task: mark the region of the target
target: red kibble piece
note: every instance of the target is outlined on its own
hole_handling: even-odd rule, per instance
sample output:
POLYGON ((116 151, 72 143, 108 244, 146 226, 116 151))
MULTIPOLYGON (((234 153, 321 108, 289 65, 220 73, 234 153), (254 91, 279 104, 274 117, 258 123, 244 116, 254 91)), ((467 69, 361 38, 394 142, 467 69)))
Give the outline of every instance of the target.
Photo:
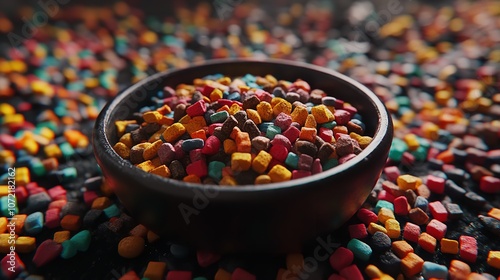
POLYGON ((338 164, 342 164, 356 157, 356 155, 354 154, 349 154, 344 156, 340 158, 339 158, 338 162, 340 163, 338 164))
POLYGON ((448 213, 446 209, 443 204, 439 201, 435 201, 430 203, 429 204, 429 208, 430 212, 434 218, 435 219, 442 222, 446 222, 448 217, 448 213))
POLYGON ((300 134, 300 130, 297 127, 293 126, 289 126, 282 134, 289 139, 291 143, 294 143, 298 138, 300 134))
POLYGON ((16 186, 15 194, 18 204, 22 204, 25 203, 29 195, 28 192, 24 186, 16 186))
POLYGON ((357 217, 367 226, 371 223, 377 223, 378 219, 378 217, 374 212, 369 210, 365 208, 360 208, 357 213, 357 217))
POLYGON ((203 116, 206 111, 206 105, 204 101, 203 100, 199 100, 190 106, 189 105, 186 109, 187 116, 188 115, 191 117, 199 116, 203 116))
POLYGON ((477 243, 476 239, 474 237, 462 235, 459 239, 460 247, 460 258, 466 261, 471 263, 475 263, 476 261, 478 252, 477 243))
POLYGON ((2 274, 7 278, 5 279, 12 279, 19 274, 25 269, 25 265, 19 257, 17 253, 13 252, 14 255, 12 256, 8 254, 1 260, 1 270, 2 274), (14 263, 13 269, 8 269, 12 267, 10 263, 14 263))
POLYGON ((65 200, 56 200, 58 201, 54 201, 49 204, 48 209, 58 209, 60 210, 66 205, 67 201, 65 200))
POLYGON ((334 273, 335 274, 330 275, 328 279, 329 280, 347 280, 347 279, 339 275, 334 273))
POLYGON ((56 258, 61 254, 62 250, 62 245, 58 243, 51 239, 48 239, 44 241, 38 246, 32 261, 38 267, 40 267, 48 263, 56 258))
POLYGON ((136 273, 134 270, 130 270, 130 271, 126 273, 119 278, 119 280, 139 280, 141 279, 136 273))
POLYGON ((405 240, 414 242, 418 242, 418 241, 420 234, 421 231, 419 226, 410 222, 407 222, 404 228, 403 233, 403 237, 405 240))
POLYGON ((211 94, 215 88, 216 87, 214 87, 210 85, 205 85, 201 91, 203 95, 208 97, 210 96, 210 92, 211 94))
POLYGON ((273 145, 270 150, 269 153, 273 158, 281 162, 284 162, 287 157, 288 153, 288 151, 285 146, 281 145, 273 145))
POLYGON ((384 200, 392 203, 393 202, 395 198, 394 197, 391 193, 386 191, 387 190, 381 190, 377 196, 378 200, 384 200))
POLYGON ((338 247, 340 248, 336 249, 334 253, 330 256, 329 261, 333 269, 337 270, 335 271, 340 271, 350 265, 351 265, 354 259, 354 256, 352 251, 344 247, 338 247))
POLYGON ((61 199, 66 199, 66 191, 62 186, 58 185, 48 190, 47 192, 53 201, 61 199))
POLYGON ((60 224, 60 209, 58 208, 50 208, 52 209, 48 209, 45 214, 45 227, 49 228, 50 229, 58 227, 60 224))
POLYGON ((200 267, 205 268, 219 261, 219 260, 221 256, 220 255, 209 252, 203 251, 197 251, 197 260, 200 267))
POLYGON ((438 240, 440 240, 445 237, 446 231, 447 231, 447 227, 446 224, 445 224, 440 221, 436 219, 432 219, 426 227, 426 232, 430 235, 434 237, 438 240))
POLYGON ((384 181, 382 184, 382 188, 388 192, 390 192, 394 197, 398 197, 404 195, 404 191, 400 189, 400 187, 394 183, 390 181, 384 181))
POLYGON ((169 271, 166 277, 166 280, 191 280, 192 278, 192 272, 190 271, 179 271, 171 270, 173 271, 169 271))
POLYGON ((335 110, 334 114, 335 118, 335 122, 336 121, 338 125, 344 125, 348 123, 351 118, 351 114, 347 111, 342 109, 337 109, 339 110, 335 110))
POLYGON ((91 206, 93 201, 100 196, 94 191, 85 191, 83 194, 83 198, 86 205, 91 206))
POLYGON ((400 196, 396 198, 395 198, 393 202, 394 208, 394 213, 398 215, 404 216, 408 215, 409 211, 408 202, 406 197, 404 196, 400 196))
POLYGON ((15 137, 8 134, 0 134, 0 145, 6 149, 12 150, 14 147, 17 141, 17 140, 15 137))
POLYGON ((389 181, 394 182, 396 182, 396 180, 401 174, 399 168, 396 166, 389 166, 384 168, 384 173, 389 181))
POLYGON ((442 194, 444 193, 445 185, 445 179, 432 175, 428 175, 427 178, 427 182, 426 184, 429 189, 433 192, 438 194, 442 194))
POLYGON ((402 164, 408 166, 412 166, 415 162, 415 156, 412 154, 408 152, 404 152, 401 160, 402 164))
POLYGON ((241 268, 236 268, 233 272, 231 276, 231 280, 256 280, 256 276, 252 274, 241 268))
POLYGON ((194 149, 189 152, 189 157, 191 162, 196 162, 194 161, 202 160, 204 157, 201 149, 194 149))
POLYGON ((345 278, 347 279, 354 280, 363 280, 364 278, 361 272, 357 266, 354 264, 344 268, 340 271, 340 275, 345 278))
POLYGON ((203 160, 200 160, 193 162, 186 166, 186 173, 189 175, 195 175, 199 177, 200 178, 204 177, 208 175, 208 170, 206 162, 203 160))
POLYGON ((210 124, 208 127, 208 134, 213 135, 216 128, 218 127, 222 127, 223 125, 223 123, 212 123, 214 124, 210 124))
POLYGON ((201 150, 202 153, 208 155, 212 155, 216 154, 219 150, 221 146, 221 142, 220 139, 213 135, 208 137, 203 148, 201 150))
POLYGON ((318 134, 320 138, 329 143, 331 143, 333 138, 333 131, 330 129, 322 127, 319 131, 319 134, 318 134))
POLYGON ((491 176, 483 176, 480 180, 480 190, 486 193, 496 193, 500 192, 500 178, 498 178, 491 176))
POLYGON ((312 175, 311 171, 301 170, 293 170, 292 173, 292 179, 297 179, 304 178, 312 175))
POLYGON ((367 229, 365 225, 363 224, 356 224, 348 226, 348 229, 350 236, 351 239, 355 238, 358 239, 363 239, 367 237, 368 235, 367 229))

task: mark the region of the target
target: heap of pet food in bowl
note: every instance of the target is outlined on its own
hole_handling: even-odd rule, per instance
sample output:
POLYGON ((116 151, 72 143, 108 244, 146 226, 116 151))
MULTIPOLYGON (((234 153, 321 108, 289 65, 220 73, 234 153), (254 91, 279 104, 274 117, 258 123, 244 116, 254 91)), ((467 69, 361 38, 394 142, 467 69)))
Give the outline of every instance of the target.
POLYGON ((259 76, 248 75, 232 79, 222 75, 213 75, 194 80, 193 85, 181 84, 174 89, 168 87, 151 98, 152 106, 142 108, 129 120, 120 120, 115 123, 119 139, 114 148, 117 154, 146 172, 187 182, 230 186, 275 183, 306 177, 334 167, 353 158, 369 145, 373 137, 364 135, 365 126, 355 107, 326 93, 320 89, 312 89, 305 80, 288 81, 278 80, 271 75, 259 76))

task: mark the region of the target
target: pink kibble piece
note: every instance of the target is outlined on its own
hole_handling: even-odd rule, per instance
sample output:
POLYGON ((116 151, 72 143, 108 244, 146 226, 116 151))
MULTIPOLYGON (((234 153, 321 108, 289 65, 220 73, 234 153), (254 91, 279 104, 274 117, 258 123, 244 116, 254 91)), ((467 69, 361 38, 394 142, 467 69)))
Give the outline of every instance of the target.
POLYGON ((14 252, 14 256, 12 256, 13 260, 12 261, 11 256, 7 255, 1 259, 1 274, 4 275, 5 279, 14 279, 14 277, 21 273, 25 268, 24 264, 18 255, 18 254, 14 252), (14 265, 12 266, 11 265, 11 261, 14 265), (13 269, 9 269, 9 268, 13 267, 13 269))
POLYGON ((329 143, 332 141, 333 137, 333 130, 331 129, 326 128, 322 127, 319 131, 319 134, 318 134, 320 138, 329 143))
POLYGON ((339 110, 335 110, 334 114, 336 123, 339 125, 344 125, 348 123, 351 118, 351 114, 347 111, 343 109, 337 109, 339 110))
MULTIPOLYGON (((62 186, 58 185, 57 185, 48 190, 47 191, 47 192, 52 200, 52 201, 62 199, 66 199, 66 191, 62 186)), ((16 191, 16 197, 17 195, 17 189, 16 191)))
POLYGON ((396 182, 396 180, 401 174, 399 168, 396 166, 389 166, 384 168, 384 173, 389 181, 394 182, 396 182))
POLYGON ((282 133, 291 143, 295 143, 295 142, 298 138, 300 134, 300 130, 296 127, 295 126, 291 126, 282 133))
POLYGON ((273 138, 274 139, 270 141, 271 145, 281 145, 285 147, 289 152, 292 148, 292 145, 290 140, 285 136, 280 134, 278 134, 273 138))
POLYGON ((222 257, 218 254, 204 251, 197 251, 197 260, 200 267, 205 268, 217 262, 222 257))
POLYGON ((287 129, 291 125, 292 121, 292 117, 289 115, 283 112, 280 112, 276 117, 274 121, 274 124, 279 127, 283 131, 287 129))
POLYGON ((410 222, 407 222, 404 228, 403 233, 403 238, 408 241, 417 242, 419 242, 418 241, 421 231, 419 226, 410 222))
POLYGON ((186 112, 190 117, 201 116, 206 112, 206 106, 205 101, 201 100, 198 101, 191 105, 186 108, 186 112))
POLYGON ((446 209, 443 204, 439 201, 436 201, 429 203, 429 208, 430 212, 434 218, 434 219, 438 220, 442 222, 446 222, 448 217, 448 213, 446 209))
POLYGON ((297 179, 304 178, 310 176, 311 176, 312 173, 310 171, 302 170, 293 170, 292 173, 292 179, 297 179))
POLYGON ((478 252, 477 243, 476 239, 474 237, 462 235, 459 239, 460 249, 460 258, 466 261, 471 263, 475 263, 476 261, 478 252))
POLYGON ((186 173, 189 175, 195 175, 201 178, 208 175, 208 170, 206 162, 203 160, 199 160, 194 162, 193 162, 186 167, 186 173))
POLYGON ((408 206, 408 202, 406 197, 404 196, 400 196, 396 198, 395 198, 393 202, 394 207, 394 211, 396 215, 404 216, 408 215, 409 211, 408 206))
POLYGON ((173 160, 175 159, 176 155, 174 146, 170 143, 164 143, 159 147, 158 151, 158 155, 161 163, 164 164, 168 164, 173 160))
POLYGON ((236 268, 233 272, 231 276, 231 280, 256 280, 256 276, 241 268, 236 268))
POLYGON ((393 197, 395 196, 385 190, 381 190, 377 196, 378 200, 383 200, 388 201, 392 203, 393 202, 395 198, 393 197))
POLYGON ((32 261, 38 267, 40 267, 48 263, 56 258, 61 254, 62 250, 62 245, 56 242, 51 239, 48 239, 44 241, 38 246, 32 261))
POLYGON ((447 231, 447 227, 446 224, 445 224, 440 221, 436 219, 432 219, 428 224, 426 227, 426 232, 438 240, 440 240, 445 237, 446 231, 447 231))
POLYGON ((368 235, 368 234, 366 226, 363 224, 356 224, 348 226, 348 229, 350 236, 351 239, 355 238, 358 239, 363 239, 369 236, 368 235))
POLYGON ((311 170, 312 172, 312 174, 317 174, 322 172, 323 170, 323 168, 321 164, 320 159, 316 158, 317 159, 314 159, 311 170))
POLYGON ((204 146, 201 150, 202 153, 208 155, 212 155, 216 154, 219 150, 221 146, 221 142, 220 139, 215 136, 212 135, 207 138, 207 139, 204 146))
POLYGON ((357 217, 367 226, 371 223, 377 223, 378 219, 378 216, 372 211, 365 208, 360 208, 357 213, 357 217))
POLYGON ((500 178, 498 178, 491 176, 483 176, 480 180, 480 190, 486 193, 499 193, 500 191, 500 178))
POLYGON ((341 164, 342 164, 356 157, 356 155, 354 154, 348 154, 342 157, 338 160, 340 165, 341 164))
POLYGON ((45 227, 52 229, 60 226, 60 209, 58 208, 50 208, 52 209, 48 209, 45 213, 45 227))
POLYGON ((428 175, 426 184, 431 191, 437 194, 443 194, 445 189, 445 179, 432 175, 428 175))
POLYGON ((353 264, 344 268, 340 271, 340 275, 345 278, 347 279, 354 280, 363 280, 364 278, 361 272, 357 266, 353 264))
MULTIPOLYGON (((83 198, 85 203, 87 206, 91 206, 92 202, 97 198, 100 196, 94 191, 85 191, 83 194, 83 198)), ((66 198, 65 196, 64 199, 66 198)))
POLYGON ((269 151, 269 153, 272 157, 272 158, 277 160, 281 162, 284 162, 287 157, 288 153, 288 151, 286 147, 282 145, 278 144, 279 145, 273 145, 269 151))
POLYGON ((329 280, 347 280, 347 279, 335 273, 331 275, 330 275, 328 279, 329 280))
POLYGON ((354 256, 352 251, 344 247, 338 247, 340 248, 336 249, 334 253, 330 256, 329 261, 333 269, 337 270, 335 271, 340 271, 350 265, 351 265, 354 259, 354 256))

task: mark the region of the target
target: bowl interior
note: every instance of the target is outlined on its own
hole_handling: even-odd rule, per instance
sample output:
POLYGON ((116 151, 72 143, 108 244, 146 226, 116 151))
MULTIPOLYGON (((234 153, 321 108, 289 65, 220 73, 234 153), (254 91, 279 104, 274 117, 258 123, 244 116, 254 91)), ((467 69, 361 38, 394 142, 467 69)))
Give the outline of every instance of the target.
POLYGON ((118 156, 111 147, 117 142, 117 132, 114 123, 118 120, 128 119, 143 106, 152 105, 151 97, 164 87, 169 86, 173 88, 182 83, 191 84, 195 78, 201 78, 208 75, 220 73, 230 77, 242 76, 246 74, 259 75, 263 76, 269 74, 274 75, 277 79, 292 81, 299 79, 305 80, 311 85, 311 89, 322 89, 329 95, 345 101, 356 107, 361 115, 366 126, 365 135, 373 136, 372 143, 353 159, 345 163, 315 175, 286 182, 269 184, 256 188, 252 185, 244 185, 237 188, 223 188, 230 192, 265 190, 271 188, 293 187, 311 180, 318 180, 331 175, 345 171, 368 156, 379 145, 389 128, 389 117, 384 106, 374 93, 359 83, 335 71, 304 63, 280 60, 268 60, 264 61, 239 59, 237 60, 226 59, 222 60, 215 60, 204 64, 176 70, 158 73, 147 78, 128 88, 113 100, 104 110, 104 116, 98 120, 98 131, 100 127, 104 133, 105 139, 101 144, 108 155, 118 164, 139 176, 159 177, 155 181, 183 187, 200 187, 201 184, 186 183, 178 180, 162 178, 158 176, 152 176, 133 166, 127 161, 118 156))

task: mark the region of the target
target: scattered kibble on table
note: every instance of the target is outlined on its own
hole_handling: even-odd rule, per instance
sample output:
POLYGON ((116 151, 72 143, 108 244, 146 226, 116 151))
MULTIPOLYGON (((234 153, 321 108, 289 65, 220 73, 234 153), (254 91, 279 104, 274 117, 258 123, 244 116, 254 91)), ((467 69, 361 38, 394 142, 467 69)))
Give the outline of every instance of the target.
MULTIPOLYGON (((500 27, 498 1, 477 0, 434 6, 416 1, 400 1, 401 7, 356 2, 344 8, 341 1, 316 1, 304 4, 299 1, 233 1, 230 11, 221 11, 215 0, 189 6, 181 1, 166 1, 161 8, 170 15, 160 17, 122 2, 107 6, 59 5, 58 13, 40 6, 0 15, 0 239, 0 279, 331 279, 497 279, 500 272, 500 55, 498 31, 500 27), (371 195, 348 223, 299 252, 278 256, 233 256, 187 247, 160 236, 129 217, 103 176, 94 158, 90 141, 95 119, 103 106, 124 88, 156 72, 195 65, 208 59, 240 57, 261 59, 274 58, 303 61, 342 72, 370 88, 386 106, 392 117, 394 134, 388 160, 371 195), (9 178, 16 180, 15 205, 9 203, 9 178), (10 254, 12 240, 16 241, 15 254, 10 254), (47 13, 47 23, 41 23, 43 10, 47 13), (11 231, 9 218, 14 218, 15 231, 11 231), (38 31, 29 32, 33 23, 38 31)), ((115 126, 120 136, 114 150, 133 164, 156 175, 190 182, 227 185, 262 184, 303 177, 333 167, 349 157, 354 139, 362 150, 370 143, 370 135, 362 136, 363 120, 351 112, 355 109, 335 98, 335 91, 324 96, 316 89, 307 88, 307 81, 291 81, 279 84, 278 76, 242 76, 241 88, 228 89, 238 79, 214 75, 183 86, 165 88, 151 99, 152 105, 115 126), (242 180, 246 172, 255 176, 242 180), (178 103, 179 95, 187 99, 178 103)))
POLYGON ((260 76, 249 75, 233 78, 217 74, 194 80, 194 85, 181 84, 175 87, 175 95, 168 95, 169 91, 164 90, 154 97, 154 105, 142 108, 131 120, 119 120, 115 122, 119 140, 113 147, 117 154, 146 172, 187 182, 227 185, 259 184, 288 181, 313 175, 336 166, 353 158, 369 145, 373 137, 364 135, 365 127, 361 116, 353 106, 318 89, 314 89, 304 80, 289 81, 279 80, 272 75, 260 76))

